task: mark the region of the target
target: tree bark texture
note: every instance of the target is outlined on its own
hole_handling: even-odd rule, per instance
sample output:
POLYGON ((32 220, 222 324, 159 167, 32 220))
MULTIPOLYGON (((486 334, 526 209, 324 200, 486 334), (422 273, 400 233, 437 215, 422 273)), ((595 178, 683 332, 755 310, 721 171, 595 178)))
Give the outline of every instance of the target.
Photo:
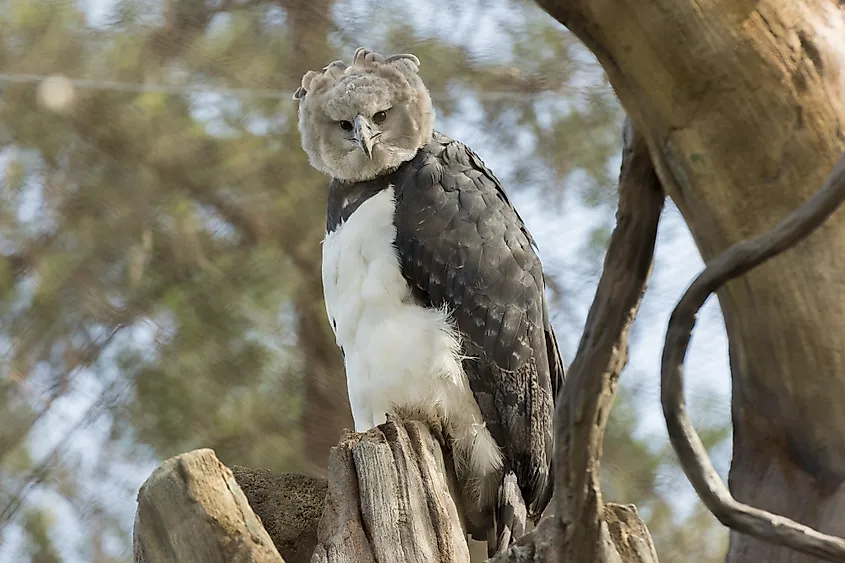
POLYGON ((310 563, 312 555, 317 544, 317 529, 324 508, 327 491, 327 479, 295 473, 274 474, 269 470, 233 466, 232 471, 236 480, 247 498, 250 506, 261 520, 270 537, 286 563, 310 563))
POLYGON ((134 563, 229 563, 233 562, 268 563, 285 563, 262 524, 251 508, 230 470, 217 459, 212 450, 202 449, 186 453, 166 461, 155 470, 140 489, 133 535, 134 563))
MULTIPOLYGON (((603 560, 621 563, 657 563, 656 552, 649 532, 640 517, 634 504, 625 506, 608 502, 604 507, 602 520, 605 524, 607 532, 602 541, 603 560)), ((559 529, 554 517, 550 516, 541 520, 533 531, 519 539, 505 552, 490 559, 489 563, 570 563, 591 561, 595 560, 574 559, 569 555, 558 551, 559 529)))
POLYGON ((437 438, 423 422, 391 420, 363 434, 348 433, 330 453, 328 496, 318 533, 318 545, 313 559, 313 563, 422 563, 434 561, 445 563, 469 563, 469 552, 459 510, 451 494, 454 489, 454 471, 449 457, 442 454, 441 438, 437 438))
POLYGON ((736 243, 707 265, 688 288, 673 311, 668 325, 661 366, 661 400, 670 440, 687 477, 705 504, 721 522, 736 531, 830 561, 845 561, 845 539, 824 534, 785 517, 738 502, 731 494, 713 467, 705 447, 694 428, 685 408, 683 365, 698 311, 709 296, 729 281, 738 278, 763 263, 791 248, 812 233, 845 202, 845 153, 843 153, 825 185, 809 200, 779 223, 776 228, 757 237, 736 243))
MULTIPOLYGON (((597 56, 629 115, 645 138, 662 185, 682 213, 706 263, 730 245, 765 232, 812 196, 824 181, 845 144, 845 5, 833 0, 777 1, 729 1, 537 0, 544 9, 575 33, 597 56)), ((728 332, 733 386, 734 453, 728 482, 736 500, 786 516, 831 535, 845 536, 845 383, 845 285, 841 280, 845 262, 845 213, 839 211, 814 233, 792 249, 725 285, 718 293, 728 332)), ((817 559, 732 532, 728 562, 809 562, 817 559)))
POLYGON ((209 449, 195 450, 167 460, 148 478, 139 492, 134 534, 135 563, 200 563, 229 562, 304 563, 308 562, 393 563, 416 562, 469 563, 469 550, 458 507, 453 499, 454 472, 448 452, 443 450, 441 439, 422 422, 392 420, 366 433, 347 433, 330 454, 328 481, 296 474, 273 475, 267 470, 236 467, 233 474, 209 449))

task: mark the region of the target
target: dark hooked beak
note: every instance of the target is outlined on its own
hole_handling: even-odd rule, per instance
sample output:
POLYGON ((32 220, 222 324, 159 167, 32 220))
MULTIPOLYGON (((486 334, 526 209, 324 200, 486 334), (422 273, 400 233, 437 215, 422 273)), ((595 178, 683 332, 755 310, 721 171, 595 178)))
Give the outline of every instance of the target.
POLYGON ((373 133, 370 124, 361 114, 355 117, 353 124, 353 135, 361 151, 370 159, 372 159, 373 133))

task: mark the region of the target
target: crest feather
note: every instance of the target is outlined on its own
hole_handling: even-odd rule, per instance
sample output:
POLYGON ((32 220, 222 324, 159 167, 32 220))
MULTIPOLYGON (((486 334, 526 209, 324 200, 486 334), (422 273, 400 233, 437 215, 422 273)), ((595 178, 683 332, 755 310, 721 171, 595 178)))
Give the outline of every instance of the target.
POLYGON ((366 47, 359 47, 354 52, 352 65, 348 66, 341 60, 334 61, 322 69, 322 73, 310 70, 302 77, 301 84, 294 93, 293 98, 298 101, 303 99, 309 92, 327 90, 339 82, 347 75, 355 70, 375 69, 382 65, 389 65, 405 75, 418 73, 420 64, 419 58, 410 53, 398 54, 387 57, 366 47))

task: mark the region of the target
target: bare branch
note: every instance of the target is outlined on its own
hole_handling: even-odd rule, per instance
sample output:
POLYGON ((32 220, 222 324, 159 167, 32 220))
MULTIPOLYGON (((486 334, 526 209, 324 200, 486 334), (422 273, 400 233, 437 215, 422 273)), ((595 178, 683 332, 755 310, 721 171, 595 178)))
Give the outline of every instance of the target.
MULTIPOLYGON (((643 523, 634 505, 621 505, 607 502, 603 511, 608 533, 618 556, 617 560, 623 563, 657 563, 654 546, 649 531, 643 523)), ((488 563, 549 563, 562 560, 557 556, 556 543, 556 528, 554 515, 541 520, 535 529, 517 540, 504 552, 490 559, 488 563)), ((572 560, 562 559, 567 563, 572 560)))
POLYGON ((662 360, 661 381, 661 398, 670 439, 686 474, 704 503, 724 525, 763 540, 790 547, 803 553, 833 561, 845 561, 845 540, 824 534, 787 518, 738 502, 717 474, 708 456, 707 451, 692 425, 686 410, 683 388, 683 364, 698 311, 709 296, 727 282, 746 273, 758 265, 792 247, 819 227, 839 206, 845 198, 845 153, 837 162, 824 187, 814 196, 772 230, 753 239, 734 244, 708 265, 689 287, 674 310, 669 322, 662 360))
POLYGON ((561 527, 558 549, 563 561, 610 561, 619 559, 619 546, 614 547, 608 531, 599 485, 599 463, 602 453, 603 437, 619 374, 627 361, 627 333, 638 309, 651 268, 658 224, 665 196, 652 166, 645 142, 628 120, 626 124, 616 226, 610 238, 603 271, 580 344, 557 404, 555 425, 557 445, 555 460, 557 514, 561 527))

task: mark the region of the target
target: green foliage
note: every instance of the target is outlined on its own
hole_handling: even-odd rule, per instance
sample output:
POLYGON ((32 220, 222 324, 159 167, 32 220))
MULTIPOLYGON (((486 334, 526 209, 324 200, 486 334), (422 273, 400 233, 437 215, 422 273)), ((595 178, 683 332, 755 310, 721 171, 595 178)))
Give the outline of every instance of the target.
MULTIPOLYGON (((455 13, 454 27, 445 31, 398 0, 383 3, 290 1, 234 0, 228 2, 119 0, 108 5, 108 14, 95 23, 80 3, 39 0, 3 0, 0 12, 0 63, 6 76, 0 106, 0 339, 8 353, 0 368, 0 542, 13 530, 24 531, 26 548, 13 559, 57 563, 77 556, 90 561, 128 561, 130 516, 115 498, 93 492, 123 471, 196 447, 213 447, 224 462, 287 470, 324 471, 328 449, 349 419, 340 357, 325 319, 320 286, 320 242, 324 231, 326 178, 312 170, 299 146, 295 105, 289 97, 303 74, 366 44, 385 51, 417 53, 445 132, 459 126, 513 191, 524 190, 556 206, 575 184, 572 200, 612 215, 615 172, 608 164, 619 151, 620 109, 596 65, 574 38, 529 2, 432 2, 434 13, 455 13), (85 532, 76 554, 58 554, 50 540, 65 533, 31 491, 57 492, 85 532), (74 77, 67 104, 60 101, 67 83, 33 80, 32 75, 74 77), (50 428, 63 437, 48 458, 41 440, 50 428), (481 23, 489 31, 486 45, 475 32, 481 23), (79 446, 73 438, 86 433, 94 437, 79 446)), ((676 524, 667 499, 660 498, 658 475, 671 463, 667 451, 652 453, 647 440, 632 437, 638 420, 631 401, 619 400, 607 438, 608 496, 649 506, 665 553, 698 550, 697 539, 679 532, 687 525, 714 526, 703 519, 676 524)), ((600 263, 606 224, 596 229, 586 260, 600 263)), ((131 514, 132 491, 122 493, 131 514)))

